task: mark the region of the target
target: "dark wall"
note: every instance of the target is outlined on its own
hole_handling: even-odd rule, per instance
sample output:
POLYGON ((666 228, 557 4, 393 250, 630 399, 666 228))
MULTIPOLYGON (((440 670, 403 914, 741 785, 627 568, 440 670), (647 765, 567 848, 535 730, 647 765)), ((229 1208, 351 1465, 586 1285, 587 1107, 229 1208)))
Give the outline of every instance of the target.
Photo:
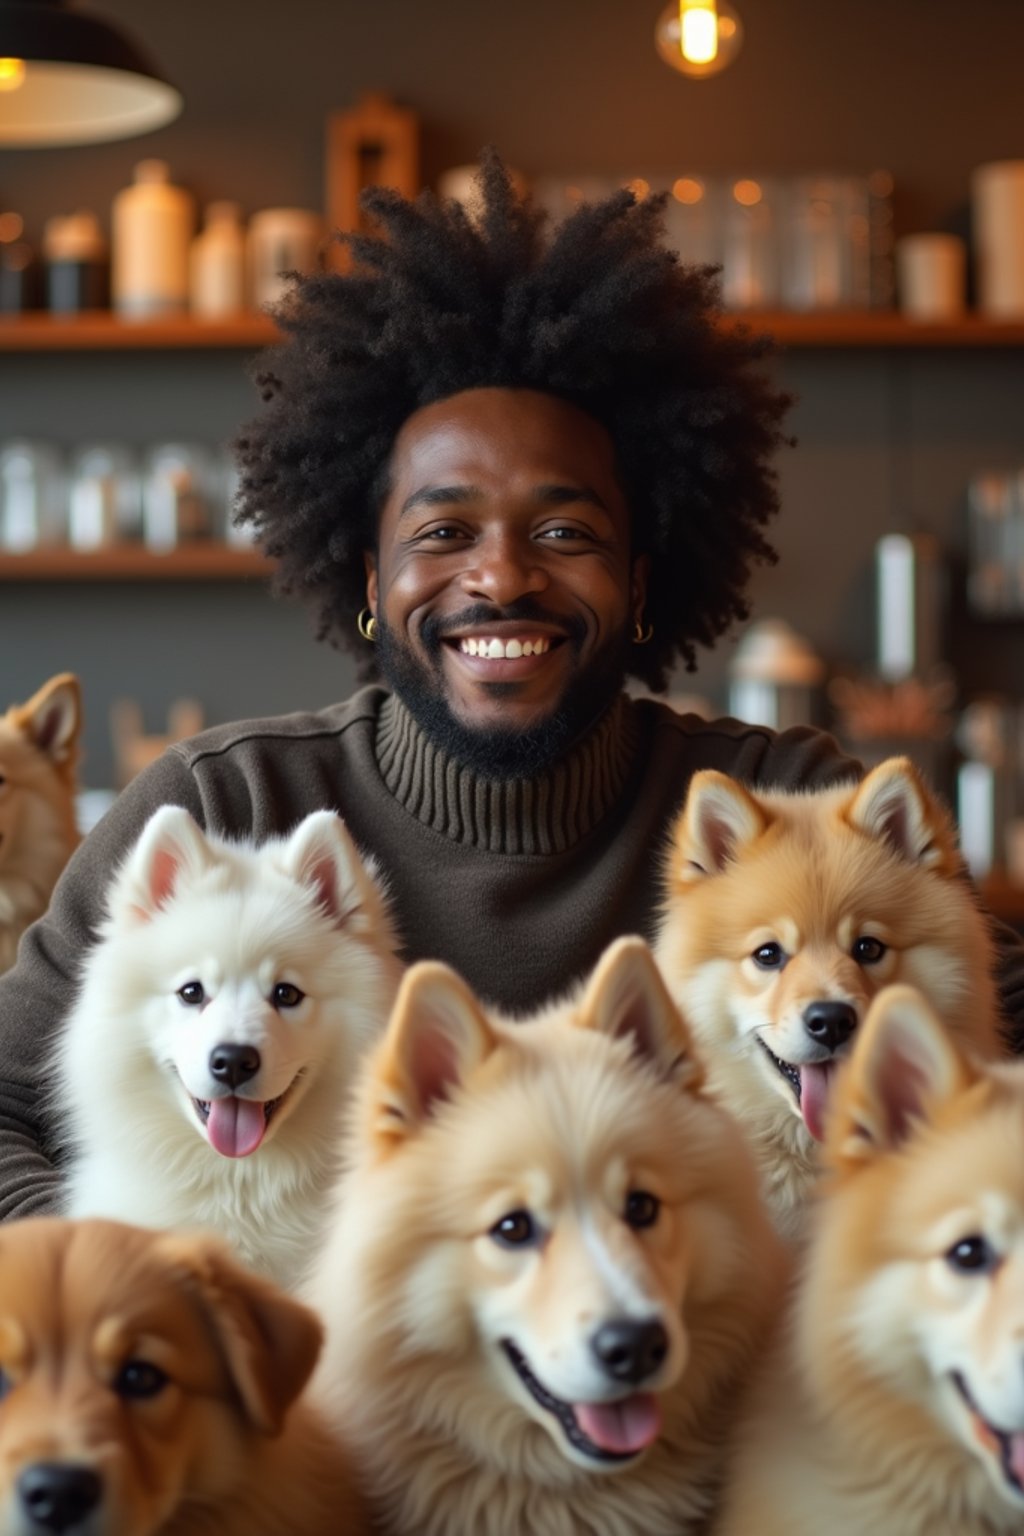
MULTIPOLYGON (((19 210, 36 237, 47 215, 89 205, 103 216, 139 158, 160 154, 199 198, 236 197, 247 213, 278 203, 322 207, 324 119, 371 87, 388 91, 420 112, 426 180, 492 142, 528 176, 554 171, 634 173, 667 169, 758 173, 889 168, 896 178, 898 228, 965 228, 970 169, 985 160, 1024 155, 1018 72, 1024 48, 1024 6, 1013 0, 828 0, 736 0, 746 29, 745 49, 730 70, 712 80, 686 81, 658 61, 651 41, 658 0, 522 0, 500 6, 469 0, 297 0, 286 6, 254 0, 106 0, 101 8, 142 40, 186 95, 178 123, 135 141, 69 150, 0 151, 0 207, 19 210)), ((757 613, 783 613, 835 663, 871 660, 871 551, 876 537, 892 528, 932 527, 955 555, 962 547, 963 487, 976 469, 1024 464, 1024 353, 851 352, 790 353, 781 372, 802 397, 792 423, 801 444, 780 463, 785 510, 776 533, 783 561, 756 582, 757 613)), ((83 674, 89 723, 87 781, 110 781, 107 708, 119 693, 141 698, 150 730, 160 729, 171 698, 194 693, 212 720, 323 703, 351 686, 349 662, 310 641, 304 615, 268 600, 258 585, 0 587, 0 704, 28 693, 50 672, 72 665, 83 674)), ((0 438, 30 433, 73 444, 110 436, 136 445, 190 434, 221 442, 256 404, 240 353, 0 356, 0 438)), ((994 651, 987 633, 965 626, 953 644, 967 686, 1013 685, 1024 656, 1016 630, 1001 630, 994 651)), ((720 696, 726 648, 702 667, 695 686, 720 696)))

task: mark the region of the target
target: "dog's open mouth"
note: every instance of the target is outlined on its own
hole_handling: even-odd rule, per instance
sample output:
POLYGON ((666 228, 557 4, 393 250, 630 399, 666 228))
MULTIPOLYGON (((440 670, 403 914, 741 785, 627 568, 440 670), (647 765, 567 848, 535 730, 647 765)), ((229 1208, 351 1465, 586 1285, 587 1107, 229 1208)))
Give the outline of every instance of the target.
POLYGON ((625 1463, 634 1459, 657 1439, 661 1427, 661 1415, 657 1397, 651 1393, 636 1393, 613 1402, 581 1404, 574 1405, 553 1395, 531 1371, 523 1354, 510 1340, 503 1340, 503 1348, 516 1373, 534 1399, 558 1421, 567 1439, 576 1450, 598 1462, 625 1463))
POLYGON ((1009 1432, 999 1429, 983 1416, 973 1398, 962 1375, 958 1372, 952 1372, 952 1380, 970 1414, 972 1429, 979 1444, 998 1459, 1004 1477, 1019 1496, 1024 1497, 1024 1431, 1009 1432))
POLYGON ((273 1118, 292 1092, 298 1079, 296 1078, 283 1093, 271 1101, 259 1101, 230 1096, 212 1100, 203 1100, 190 1096, 195 1112, 211 1146, 223 1156, 237 1158, 251 1155, 262 1143, 273 1118))
POLYGON ((824 1122, 831 1076, 838 1063, 836 1057, 823 1061, 796 1065, 786 1061, 776 1055, 760 1036, 754 1036, 775 1068, 789 1085, 808 1131, 815 1140, 822 1140, 824 1135, 824 1122))

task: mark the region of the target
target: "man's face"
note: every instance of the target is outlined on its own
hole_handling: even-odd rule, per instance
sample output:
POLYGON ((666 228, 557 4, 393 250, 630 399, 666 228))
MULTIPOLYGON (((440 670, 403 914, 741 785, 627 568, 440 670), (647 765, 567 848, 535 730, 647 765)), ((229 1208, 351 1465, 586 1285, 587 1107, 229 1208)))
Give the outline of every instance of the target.
POLYGON ((367 602, 378 621, 381 668, 387 681, 436 740, 481 771, 501 776, 537 770, 572 743, 620 689, 632 626, 643 607, 647 561, 631 559, 629 514, 615 472, 611 440, 603 426, 569 403, 535 391, 481 387, 424 407, 407 419, 394 444, 388 492, 380 514, 377 553, 367 556, 367 602))

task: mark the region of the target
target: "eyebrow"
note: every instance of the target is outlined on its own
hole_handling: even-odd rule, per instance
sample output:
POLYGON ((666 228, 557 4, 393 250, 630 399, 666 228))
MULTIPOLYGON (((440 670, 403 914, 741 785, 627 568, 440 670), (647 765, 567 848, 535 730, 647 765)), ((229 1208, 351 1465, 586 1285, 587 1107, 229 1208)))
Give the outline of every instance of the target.
MULTIPOLYGON (((427 485, 412 492, 403 503, 399 514, 400 518, 416 508, 449 505, 469 504, 480 499, 482 494, 478 487, 470 485, 447 486, 439 485, 427 485)), ((609 510, 605 501, 592 487, 551 484, 537 487, 532 493, 533 499, 543 505, 556 507, 577 502, 586 502, 605 512, 609 510)))

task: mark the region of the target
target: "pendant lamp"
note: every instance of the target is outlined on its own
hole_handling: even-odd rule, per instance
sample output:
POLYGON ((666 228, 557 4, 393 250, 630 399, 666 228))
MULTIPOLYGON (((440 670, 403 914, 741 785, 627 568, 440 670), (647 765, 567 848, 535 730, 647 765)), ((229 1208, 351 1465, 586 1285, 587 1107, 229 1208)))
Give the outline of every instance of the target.
POLYGON ((93 143, 129 137, 163 126, 178 115, 183 105, 181 95, 161 74, 141 49, 116 26, 61 0, 0 0, 0 146, 37 147, 93 143))

